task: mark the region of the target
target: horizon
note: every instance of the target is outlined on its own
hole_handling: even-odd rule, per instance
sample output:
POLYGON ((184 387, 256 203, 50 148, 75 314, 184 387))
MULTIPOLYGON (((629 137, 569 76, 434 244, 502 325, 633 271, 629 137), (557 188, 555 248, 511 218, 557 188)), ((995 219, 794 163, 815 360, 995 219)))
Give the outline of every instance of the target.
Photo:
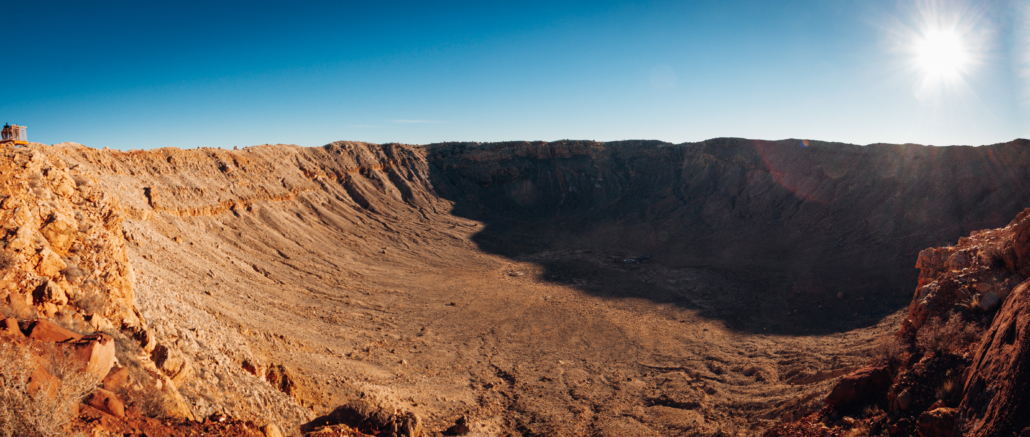
POLYGON ((286 8, 268 3, 250 3, 246 9, 225 2, 199 10, 190 4, 171 6, 117 2, 94 6, 67 2, 11 5, 6 11, 23 27, 55 29, 44 34, 13 33, 8 44, 18 50, 18 68, 5 71, 6 97, 0 104, 1 121, 27 126, 29 141, 52 144, 74 142, 97 148, 129 149, 227 147, 280 143, 316 147, 344 137, 371 143, 427 144, 477 138, 485 142, 518 141, 511 138, 585 138, 605 142, 647 137, 677 145, 717 138, 795 138, 854 144, 990 145, 1030 137, 1030 10, 1030 1, 1008 0, 989 3, 923 0, 908 4, 886 1, 825 3, 801 0, 777 5, 741 0, 712 4, 593 2, 429 5, 403 2, 368 5, 310 3, 286 8))
MULTIPOLYGON (((310 148, 326 147, 334 144, 345 143, 352 143, 376 145, 384 145, 395 144, 407 146, 423 147, 461 143, 488 144, 523 143, 542 143, 546 144, 558 142, 594 142, 604 144, 626 142, 656 142, 674 146, 701 144, 707 142, 717 140, 730 140, 759 141, 771 143, 778 143, 795 141, 804 143, 802 147, 811 147, 810 142, 859 147, 865 147, 877 145, 898 146, 943 147, 988 147, 1019 142, 1030 142, 1030 138, 1015 138, 1010 140, 987 144, 959 144, 937 145, 932 144, 875 142, 862 144, 806 138, 787 138, 771 140, 754 138, 734 137, 723 136, 710 138, 698 141, 690 141, 674 143, 657 139, 634 139, 612 140, 576 139, 570 138, 551 140, 514 140, 480 141, 471 140, 457 141, 443 141, 427 143, 409 143, 393 141, 374 142, 353 140, 340 140, 318 145, 304 145, 292 143, 265 143, 240 146, 233 146, 242 149, 250 147, 273 146, 292 146, 310 148)), ((199 146, 193 147, 163 146, 143 149, 114 149, 124 151, 153 150, 167 148, 185 150, 209 148, 213 149, 234 150, 230 147, 218 146, 199 146)), ((106 146, 95 147, 72 141, 67 141, 48 145, 53 146, 64 144, 73 144, 96 149, 111 148, 106 146)), ((34 142, 29 142, 46 146, 49 144, 34 142)))

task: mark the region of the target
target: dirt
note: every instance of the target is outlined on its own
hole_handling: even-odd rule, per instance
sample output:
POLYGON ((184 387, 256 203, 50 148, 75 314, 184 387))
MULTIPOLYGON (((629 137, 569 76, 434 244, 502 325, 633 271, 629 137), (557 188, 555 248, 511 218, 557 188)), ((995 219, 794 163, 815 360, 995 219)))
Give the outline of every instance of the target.
POLYGON ((778 421, 815 412, 835 380, 867 363, 878 338, 897 330, 916 283, 915 254, 971 230, 1000 225, 1029 203, 1026 140, 981 148, 937 149, 911 145, 852 145, 723 139, 683 146, 652 142, 459 143, 424 146, 335 143, 320 149, 271 144, 234 151, 211 149, 117 152, 67 145, 30 147, 96 182, 96 187, 117 201, 125 252, 133 271, 132 304, 153 341, 187 364, 166 372, 198 419, 219 413, 259 425, 275 423, 288 435, 358 398, 417 415, 427 435, 440 435, 466 418, 471 435, 756 435, 778 421))

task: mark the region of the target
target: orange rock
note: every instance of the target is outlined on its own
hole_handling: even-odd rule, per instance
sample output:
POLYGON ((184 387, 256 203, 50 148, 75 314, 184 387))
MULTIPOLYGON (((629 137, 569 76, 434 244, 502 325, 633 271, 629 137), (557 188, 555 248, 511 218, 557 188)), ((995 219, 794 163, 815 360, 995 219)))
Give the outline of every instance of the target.
POLYGON ((87 402, 87 404, 97 409, 116 417, 123 418, 125 417, 125 409, 124 404, 113 392, 103 389, 96 389, 87 402))
POLYGON ((62 213, 53 213, 46 224, 40 230, 43 235, 48 241, 55 251, 59 253, 65 253, 74 241, 75 237, 78 232, 77 225, 74 219, 62 213))
POLYGON ((825 404, 836 406, 848 405, 860 402, 870 403, 885 393, 891 382, 890 376, 886 367, 864 367, 842 378, 834 387, 831 392, 824 400, 825 404))
POLYGON ((48 280, 34 290, 33 296, 36 303, 52 303, 58 306, 62 306, 68 304, 68 297, 62 286, 56 282, 48 280))
POLYGON ((36 396, 40 390, 44 390, 46 398, 52 399, 57 393, 61 381, 48 372, 43 364, 42 360, 36 360, 37 363, 29 378, 27 389, 29 395, 36 396))
POLYGON ((66 329, 44 319, 40 319, 33 323, 29 329, 30 333, 28 337, 33 340, 45 342, 61 342, 69 340, 77 340, 82 339, 82 335, 66 329))
POLYGON ((41 258, 37 266, 37 270, 41 276, 56 277, 60 274, 61 270, 67 267, 67 265, 58 254, 48 248, 44 248, 41 254, 41 258))
POLYGON ((113 392, 117 392, 123 388, 124 388, 128 381, 129 373, 126 368, 117 365, 112 368, 102 382, 103 388, 113 392))
POLYGON ((22 293, 12 292, 7 296, 7 302, 15 315, 20 318, 30 318, 36 316, 36 310, 32 307, 31 300, 31 296, 22 293))
POLYGON ((108 375, 115 363, 115 344, 113 340, 105 334, 95 334, 70 342, 74 349, 74 354, 83 366, 85 370, 101 377, 108 375))
POLYGON ((12 318, 7 318, 0 323, 0 328, 8 334, 14 336, 18 338, 24 338, 24 335, 20 329, 16 319, 12 318))
POLYGON ((179 385, 193 374, 193 368, 185 358, 182 353, 173 347, 172 348, 158 344, 151 355, 152 360, 161 371, 171 379, 174 384, 179 385))

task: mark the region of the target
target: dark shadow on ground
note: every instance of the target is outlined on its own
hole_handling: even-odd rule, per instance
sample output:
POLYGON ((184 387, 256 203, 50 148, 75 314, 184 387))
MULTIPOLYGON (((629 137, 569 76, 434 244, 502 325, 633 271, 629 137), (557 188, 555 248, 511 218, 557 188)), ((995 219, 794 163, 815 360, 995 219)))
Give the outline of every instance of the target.
POLYGON ((914 145, 853 145, 791 140, 774 142, 717 138, 701 143, 674 145, 653 141, 602 143, 578 141, 543 143, 451 143, 428 145, 431 183, 439 196, 454 202, 453 214, 486 223, 486 228, 473 238, 482 250, 516 259, 531 257, 545 269, 546 280, 575 286, 588 293, 613 299, 638 298, 679 305, 743 331, 792 335, 825 334, 867 326, 908 305, 919 273, 914 267, 919 250, 952 242, 974 230, 1001 227, 1030 203, 1030 141, 1022 140, 992 146, 938 148, 914 145), (667 281, 687 273, 704 279, 687 290, 667 281), (648 263, 621 262, 645 254, 652 256, 648 263))

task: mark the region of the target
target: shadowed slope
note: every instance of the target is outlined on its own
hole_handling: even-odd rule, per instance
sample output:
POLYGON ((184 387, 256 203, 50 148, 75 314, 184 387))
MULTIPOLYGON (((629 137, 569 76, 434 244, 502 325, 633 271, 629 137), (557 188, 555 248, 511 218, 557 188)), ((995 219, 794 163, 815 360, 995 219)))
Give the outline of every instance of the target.
POLYGON ((727 312, 731 326, 758 331, 771 323, 784 326, 787 332, 823 332, 854 327, 853 313, 881 316, 906 304, 907 291, 915 282, 914 256, 923 248, 952 241, 971 230, 997 226, 1030 203, 1030 144, 1025 140, 979 148, 906 145, 859 146, 817 142, 716 139, 700 143, 676 145, 654 142, 597 143, 574 141, 548 143, 442 144, 428 146, 441 193, 456 204, 454 213, 488 223, 475 240, 484 249, 507 256, 551 250, 589 249, 618 257, 652 254, 655 261, 669 266, 711 268, 751 281, 758 291, 747 296, 749 315, 727 312), (840 291, 852 301, 848 306, 820 307, 840 291), (781 322, 785 314, 799 308, 802 322, 781 322))

